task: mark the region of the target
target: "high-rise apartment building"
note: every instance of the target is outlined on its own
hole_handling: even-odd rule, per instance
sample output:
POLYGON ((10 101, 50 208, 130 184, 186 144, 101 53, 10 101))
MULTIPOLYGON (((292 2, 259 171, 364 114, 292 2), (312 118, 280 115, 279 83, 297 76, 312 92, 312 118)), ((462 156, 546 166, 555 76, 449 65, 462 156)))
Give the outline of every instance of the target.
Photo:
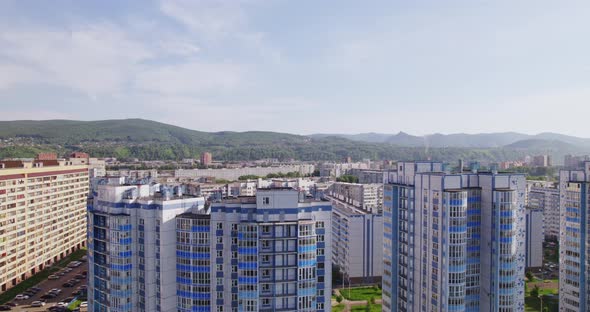
POLYGON ((524 203, 525 189, 525 176, 520 174, 475 173, 444 173, 442 163, 430 162, 400 162, 395 171, 389 172, 384 190, 384 248, 383 311, 524 311, 525 213, 524 203))
POLYGON ((55 154, 44 154, 39 160, 12 160, 0 161, 0 292, 3 292, 42 270, 48 265, 60 260, 68 254, 86 245, 86 205, 89 186, 87 165, 74 165, 69 160, 57 159, 55 154))
POLYGON ((383 272, 383 215, 380 213, 373 213, 369 210, 364 210, 331 197, 329 197, 332 203, 332 265, 341 273, 342 283, 348 285, 360 284, 364 285, 376 283, 380 283, 383 272))
POLYGON ((329 202, 318 201, 301 196, 298 191, 288 188, 258 190, 256 196, 225 200, 213 203, 207 211, 203 207, 203 199, 187 197, 177 191, 170 193, 168 188, 157 185, 101 185, 90 213, 89 235, 92 254, 90 258, 89 303, 93 311, 329 311, 331 294, 331 239, 330 222, 331 206, 329 202))
POLYGON ((543 213, 543 231, 545 239, 557 240, 559 236, 560 226, 560 206, 559 189, 557 188, 557 184, 551 182, 539 181, 527 181, 527 200, 526 207, 535 210, 541 210, 543 213))
POLYGON ((590 156, 588 155, 582 155, 578 156, 570 155, 569 154, 564 156, 564 167, 570 169, 576 169, 584 165, 582 164, 586 161, 590 161, 590 156))
POLYGON ((200 159, 201 165, 206 166, 210 165, 212 162, 212 154, 208 152, 203 152, 200 157, 200 159))
POLYGON ((560 172, 560 181, 559 185, 561 214, 561 228, 559 240, 559 311, 576 312, 586 311, 590 308, 589 269, 588 258, 590 254, 588 239, 589 227, 590 179, 590 162, 583 162, 583 169, 573 170, 564 170, 560 172))
POLYGON ((88 300, 91 311, 176 311, 176 219, 177 215, 193 210, 197 211, 204 208, 204 199, 199 197, 184 196, 178 187, 175 191, 157 184, 135 185, 118 185, 118 181, 110 178, 112 184, 98 185, 96 195, 92 204, 88 206, 89 285, 88 300))

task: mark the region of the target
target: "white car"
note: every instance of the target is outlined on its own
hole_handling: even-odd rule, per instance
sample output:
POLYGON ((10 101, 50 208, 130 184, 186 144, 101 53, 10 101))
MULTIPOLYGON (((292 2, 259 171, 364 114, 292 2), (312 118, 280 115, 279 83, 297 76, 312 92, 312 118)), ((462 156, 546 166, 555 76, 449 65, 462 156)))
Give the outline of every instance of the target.
POLYGON ((41 307, 45 305, 46 303, 42 301, 34 301, 31 303, 31 307, 41 307))
POLYGON ((67 303, 64 302, 60 302, 56 304, 56 306, 63 307, 67 307, 67 303))
POLYGON ((15 300, 24 300, 29 299, 29 296, 28 295, 18 294, 19 295, 15 296, 15 300))
POLYGON ((89 304, 85 301, 83 303, 82 301, 79 307, 83 308, 81 307, 87 307, 88 305, 89 304))
POLYGON ((49 275, 47 279, 50 280, 55 280, 59 279, 59 276, 55 275, 49 275))

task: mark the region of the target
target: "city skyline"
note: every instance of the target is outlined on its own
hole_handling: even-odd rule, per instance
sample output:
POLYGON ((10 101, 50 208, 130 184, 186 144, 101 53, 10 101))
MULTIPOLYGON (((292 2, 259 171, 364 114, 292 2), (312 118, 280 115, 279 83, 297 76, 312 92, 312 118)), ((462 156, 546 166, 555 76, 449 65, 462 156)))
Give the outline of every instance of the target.
POLYGON ((0 120, 63 119, 87 120, 133 118, 151 119, 201 131, 260 130, 305 134, 318 133, 396 133, 401 131, 417 135, 436 133, 473 133, 515 131, 530 134, 548 131, 583 137, 590 137, 583 115, 590 92, 587 87, 590 64, 586 58, 590 45, 582 40, 589 23, 590 5, 581 1, 568 2, 568 6, 530 1, 482 3, 458 1, 439 3, 376 2, 370 7, 343 1, 336 7, 327 3, 273 1, 192 2, 160 1, 119 3, 112 1, 94 3, 5 1, 0 4, 0 71, 0 120), (461 123, 441 122, 461 118, 461 123))

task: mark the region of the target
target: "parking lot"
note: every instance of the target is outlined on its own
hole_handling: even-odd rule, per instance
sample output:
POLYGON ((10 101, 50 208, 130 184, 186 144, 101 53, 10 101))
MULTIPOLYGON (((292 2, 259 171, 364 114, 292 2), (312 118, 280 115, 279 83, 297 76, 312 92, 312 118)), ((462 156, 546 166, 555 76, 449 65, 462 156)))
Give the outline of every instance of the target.
POLYGON ((71 272, 65 274, 64 269, 54 273, 60 278, 53 280, 48 279, 44 281, 35 286, 42 289, 28 299, 20 300, 11 300, 18 305, 16 307, 12 307, 12 311, 47 311, 50 307, 54 306, 59 302, 69 297, 77 297, 71 293, 73 293, 77 291, 79 287, 87 285, 87 277, 79 278, 80 281, 74 284, 73 287, 64 287, 63 284, 77 277, 83 277, 83 272, 88 270, 87 263, 83 262, 79 267, 72 268, 71 272), (42 307, 31 307, 30 304, 35 301, 42 300, 41 297, 53 289, 60 289, 61 293, 54 298, 45 300, 46 304, 42 307), (63 276, 58 275, 59 272, 63 272, 63 276))

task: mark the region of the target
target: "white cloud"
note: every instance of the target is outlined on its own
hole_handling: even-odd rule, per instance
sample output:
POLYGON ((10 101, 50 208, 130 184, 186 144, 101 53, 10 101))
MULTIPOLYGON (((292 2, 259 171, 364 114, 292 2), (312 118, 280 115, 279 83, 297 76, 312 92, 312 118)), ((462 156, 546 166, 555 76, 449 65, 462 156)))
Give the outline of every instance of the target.
POLYGON ((155 92, 172 95, 177 94, 191 94, 218 89, 228 90, 237 87, 241 83, 244 70, 238 65, 227 63, 220 63, 216 64, 193 61, 188 63, 146 68, 138 73, 135 82, 135 86, 140 90, 150 92, 155 92))
POLYGON ((0 64, 0 90, 4 88, 9 88, 25 82, 30 82, 36 80, 39 73, 27 67, 14 64, 0 64))
POLYGON ((41 82, 68 87, 92 95, 114 92, 120 89, 140 62, 153 56, 153 53, 140 43, 129 38, 125 33, 113 25, 102 24, 85 26, 66 31, 30 29, 25 30, 7 29, 0 31, 0 43, 5 48, 1 53, 14 61, 17 65, 39 73, 37 77, 26 76, 28 82, 41 82))
POLYGON ((201 35, 206 39, 216 39, 234 32, 245 23, 245 16, 237 2, 229 1, 194 1, 182 0, 174 1, 171 0, 167 1, 162 1, 160 7, 162 12, 166 15, 184 25, 192 32, 201 35))

